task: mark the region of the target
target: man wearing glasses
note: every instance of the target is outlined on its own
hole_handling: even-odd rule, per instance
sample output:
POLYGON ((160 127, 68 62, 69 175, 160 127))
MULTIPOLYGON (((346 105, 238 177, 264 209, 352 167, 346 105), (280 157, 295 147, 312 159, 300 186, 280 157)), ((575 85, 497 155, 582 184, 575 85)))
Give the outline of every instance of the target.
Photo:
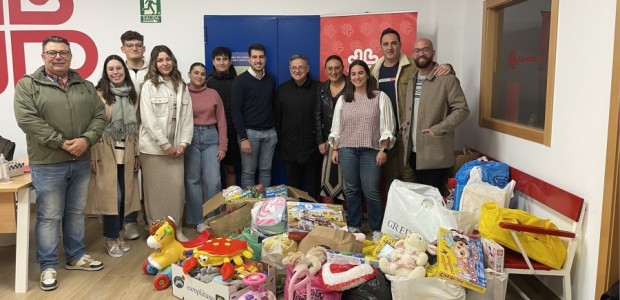
POLYGON ((414 171, 416 182, 436 187, 446 197, 448 193, 446 183, 449 169, 454 163, 454 129, 464 121, 469 114, 467 102, 459 81, 454 75, 437 76, 433 71, 435 66, 433 44, 429 39, 421 38, 414 43, 413 57, 417 70, 409 80, 406 95, 405 110, 414 113, 408 113, 404 120, 405 124, 411 124, 402 130, 405 147, 405 160, 414 171))
POLYGON ((94 85, 70 68, 72 56, 69 42, 64 37, 50 36, 43 41, 41 54, 44 64, 33 73, 25 76, 19 81, 15 89, 14 104, 15 117, 19 126, 26 134, 28 153, 33 185, 36 191, 37 215, 35 229, 37 260, 41 268, 40 288, 45 291, 56 289, 58 285, 56 277, 59 260, 57 249, 59 238, 62 235, 66 269, 94 271, 103 269, 103 263, 92 258, 84 252, 84 221, 83 210, 85 206, 90 175, 90 160, 88 148, 99 141, 105 125, 104 106, 97 94, 94 85))
POLYGON ((265 71, 266 57, 266 51, 264 45, 258 43, 250 46, 248 50, 250 68, 235 79, 232 86, 231 105, 231 113, 233 121, 239 140, 242 167, 241 178, 241 186, 245 188, 256 184, 255 176, 257 168, 259 172, 258 181, 265 187, 271 186, 271 172, 273 155, 278 141, 275 126, 274 110, 276 106, 276 101, 274 95, 275 82, 273 77, 265 71))
POLYGON ((148 71, 148 63, 144 58, 145 49, 144 42, 144 36, 137 32, 129 30, 122 34, 120 38, 122 44, 121 51, 125 54, 126 60, 125 62, 130 71, 132 71, 129 75, 131 78, 139 95, 141 90, 141 86, 148 71))
MULTIPOLYGON (((380 45, 383 56, 371 67, 371 75, 378 81, 378 89, 389 95, 394 112, 394 118, 396 122, 395 135, 396 141, 394 146, 388 152, 388 158, 383 171, 383 176, 388 190, 393 180, 397 179, 409 182, 414 182, 414 175, 413 171, 405 161, 405 145, 403 141, 402 129, 411 126, 405 121, 406 115, 412 113, 404 109, 405 101, 405 96, 409 80, 416 70, 416 67, 411 59, 401 52, 401 45, 400 34, 395 30, 391 28, 387 28, 382 32, 380 40, 380 45)), ((438 77, 452 72, 451 65, 439 65, 435 72, 438 77)))
POLYGON ((307 191, 314 199, 318 199, 320 188, 320 183, 322 156, 318 149, 315 132, 315 109, 318 96, 319 82, 309 77, 309 68, 307 56, 296 54, 289 59, 289 67, 291 79, 281 84, 278 91, 278 112, 277 110, 279 140, 282 158, 285 163, 286 173, 286 184, 307 191))
MULTIPOLYGON (((148 71, 149 64, 144 58, 145 49, 144 42, 144 36, 136 31, 129 30, 122 34, 120 38, 122 45, 121 50, 125 55, 126 59, 125 63, 130 71, 128 75, 131 79, 139 96, 144 79, 148 71)), ((138 239, 140 235, 138 228, 138 211, 134 211, 127 214, 124 218, 124 223, 125 235, 127 239, 132 240, 138 239)), ((144 224, 148 227, 147 217, 143 208, 142 210, 143 214, 144 224)), ((142 202, 142 207, 144 206, 142 202)))

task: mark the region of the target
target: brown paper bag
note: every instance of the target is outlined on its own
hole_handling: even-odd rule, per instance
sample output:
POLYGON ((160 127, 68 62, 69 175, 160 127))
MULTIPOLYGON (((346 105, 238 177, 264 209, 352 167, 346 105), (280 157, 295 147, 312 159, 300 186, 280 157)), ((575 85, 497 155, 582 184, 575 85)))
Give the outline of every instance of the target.
POLYGON ((227 210, 231 213, 224 212, 214 217, 207 219, 205 222, 210 232, 216 237, 227 237, 231 235, 240 233, 247 227, 251 227, 251 211, 253 204, 249 203, 237 204, 241 207, 234 207, 235 205, 228 205, 227 210))
POLYGON ((359 241, 356 240, 354 235, 346 231, 333 229, 333 228, 321 226, 316 226, 299 244, 298 251, 305 253, 314 246, 326 246, 334 250, 357 253, 361 253, 363 244, 359 241))
POLYGON ((462 150, 455 151, 455 160, 451 177, 455 177, 456 174, 461 167, 465 163, 479 158, 482 155, 478 152, 472 151, 469 147, 465 146, 462 150))

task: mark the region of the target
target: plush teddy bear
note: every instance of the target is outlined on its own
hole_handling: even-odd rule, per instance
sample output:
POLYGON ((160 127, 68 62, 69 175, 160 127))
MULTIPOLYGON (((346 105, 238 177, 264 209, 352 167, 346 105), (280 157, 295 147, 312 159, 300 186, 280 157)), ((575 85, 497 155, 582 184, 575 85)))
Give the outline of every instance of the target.
POLYGON ((294 267, 293 272, 297 272, 299 270, 304 267, 308 268, 311 275, 315 274, 321 269, 323 256, 325 256, 325 252, 322 251, 323 255, 318 254, 317 251, 320 252, 320 250, 312 248, 306 255, 301 252, 292 252, 288 253, 286 257, 282 261, 283 264, 288 265, 292 264, 294 267))
POLYGON ((428 257, 426 253, 428 243, 419 233, 412 233, 395 243, 394 250, 389 254, 389 258, 383 257, 379 258, 379 266, 382 271, 387 274, 413 278, 426 277, 426 265, 428 261, 428 257))

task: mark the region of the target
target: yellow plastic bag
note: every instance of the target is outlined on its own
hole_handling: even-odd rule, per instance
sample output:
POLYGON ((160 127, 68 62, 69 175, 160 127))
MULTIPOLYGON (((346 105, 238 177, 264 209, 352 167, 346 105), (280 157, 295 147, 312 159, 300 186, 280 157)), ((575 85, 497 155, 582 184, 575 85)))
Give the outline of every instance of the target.
MULTIPOLYGON (((516 209, 500 208, 495 202, 487 202, 482 207, 479 225, 479 231, 482 236, 493 240, 515 251, 520 252, 520 251, 509 230, 499 227, 500 222, 535 226, 550 229, 557 229, 557 226, 549 220, 542 220, 527 212, 516 209)), ((560 269, 565 261, 567 255, 567 251, 566 247, 560 238, 556 236, 517 231, 516 234, 520 241, 528 257, 548 266, 555 269, 560 269)))

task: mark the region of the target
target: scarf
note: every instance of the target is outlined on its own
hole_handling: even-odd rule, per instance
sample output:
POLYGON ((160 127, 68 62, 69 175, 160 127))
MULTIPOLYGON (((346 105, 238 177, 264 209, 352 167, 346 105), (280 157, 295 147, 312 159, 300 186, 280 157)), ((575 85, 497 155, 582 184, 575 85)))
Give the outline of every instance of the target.
POLYGON ((112 106, 112 121, 104 128, 104 133, 110 137, 115 141, 125 141, 128 135, 132 134, 137 126, 137 120, 134 108, 129 99, 129 95, 131 88, 127 86, 119 87, 110 86, 110 91, 115 95, 116 101, 112 106))

